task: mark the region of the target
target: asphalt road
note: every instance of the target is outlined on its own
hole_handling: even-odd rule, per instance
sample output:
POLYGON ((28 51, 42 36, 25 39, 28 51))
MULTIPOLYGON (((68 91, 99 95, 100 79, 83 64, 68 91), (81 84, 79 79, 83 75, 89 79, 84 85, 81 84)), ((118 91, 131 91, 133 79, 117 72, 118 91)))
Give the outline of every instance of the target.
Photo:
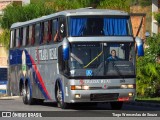
MULTIPOLYGON (((107 116, 112 117, 111 119, 112 119, 118 116, 121 117, 121 116, 124 117, 126 115, 130 115, 129 118, 131 120, 136 117, 131 116, 134 115, 140 119, 140 120, 144 118, 145 117, 138 117, 138 115, 143 115, 143 113, 146 114, 145 120, 147 119, 149 120, 152 118, 148 118, 146 117, 151 117, 150 115, 154 115, 152 117, 154 116, 154 119, 151 120, 158 119, 160 118, 156 117, 156 114, 159 115, 160 115, 160 108, 158 107, 140 106, 125 104, 124 105, 122 109, 123 110, 113 110, 111 109, 109 104, 88 105, 73 105, 68 109, 62 110, 62 109, 57 107, 55 103, 49 102, 44 102, 44 104, 34 105, 24 105, 21 98, 17 98, 13 99, 9 99, 1 100, 0 98, 0 110, 1 112, 6 111, 10 111, 15 112, 13 111, 18 111, 22 114, 19 116, 26 114, 36 112, 38 116, 40 113, 43 118, 45 114, 47 117, 51 116, 52 117, 56 117, 67 120, 68 119, 73 116, 75 117, 77 114, 76 120, 82 116, 85 117, 90 117, 86 120, 94 120, 90 118, 92 117, 95 119, 97 116, 100 120, 101 119, 107 116), (48 111, 44 113, 43 111, 48 111), (47 112, 47 116, 46 114, 47 112)), ((14 117, 16 117, 16 115, 15 113, 14 117)), ((49 119, 51 119, 50 118, 46 118, 49 119)), ((0 120, 2 119, 1 117, 0 120)), ((14 118, 16 119, 18 118, 14 118)), ((26 117, 25 119, 27 119, 26 117)), ((120 117, 119 119, 121 119, 120 117)))

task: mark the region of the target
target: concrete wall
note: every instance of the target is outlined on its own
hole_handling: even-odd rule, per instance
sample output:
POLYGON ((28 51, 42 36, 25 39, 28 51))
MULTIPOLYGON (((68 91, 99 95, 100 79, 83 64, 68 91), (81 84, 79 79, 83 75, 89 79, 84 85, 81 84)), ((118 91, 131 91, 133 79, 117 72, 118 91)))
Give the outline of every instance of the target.
POLYGON ((8 52, 5 47, 1 46, 0 47, 0 66, 7 66, 8 52))
MULTIPOLYGON (((152 6, 145 7, 137 6, 131 6, 130 11, 132 13, 145 13, 146 15, 146 32, 147 30, 150 34, 151 33, 151 29, 152 15, 152 6)), ((135 22, 132 24, 136 24, 135 25, 139 23, 139 19, 138 21, 136 20, 132 21, 135 22)))
MULTIPOLYGON (((157 34, 158 32, 158 24, 156 20, 155 21, 153 14, 152 17, 152 33, 153 33, 157 34)), ((152 13, 157 12, 158 12, 158 1, 160 0, 152 0, 152 13)))

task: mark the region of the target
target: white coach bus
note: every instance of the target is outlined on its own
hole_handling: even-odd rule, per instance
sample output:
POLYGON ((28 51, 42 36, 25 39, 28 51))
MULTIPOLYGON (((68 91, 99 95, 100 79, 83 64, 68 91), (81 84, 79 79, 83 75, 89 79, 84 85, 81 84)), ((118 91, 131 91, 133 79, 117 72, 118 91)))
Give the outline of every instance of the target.
POLYGON ((138 51, 139 56, 143 56, 143 45, 140 39, 135 39, 132 34, 132 28, 129 14, 125 12, 116 10, 93 9, 85 8, 84 9, 68 10, 52 14, 28 21, 24 22, 14 23, 11 27, 11 34, 9 56, 9 84, 8 91, 14 95, 22 95, 24 104, 33 104, 39 101, 49 100, 56 101, 59 107, 66 109, 70 103, 89 103, 110 102, 112 109, 121 109, 124 101, 133 101, 136 93, 136 73, 135 69, 136 59, 136 51, 138 51), (137 44, 137 50, 134 49, 137 44))

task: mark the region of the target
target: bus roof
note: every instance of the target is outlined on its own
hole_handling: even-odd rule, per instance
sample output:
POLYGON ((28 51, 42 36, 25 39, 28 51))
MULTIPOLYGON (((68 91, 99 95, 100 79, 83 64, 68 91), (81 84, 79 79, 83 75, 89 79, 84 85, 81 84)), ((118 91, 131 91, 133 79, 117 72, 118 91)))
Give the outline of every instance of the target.
POLYGON ((105 15, 120 16, 126 16, 130 15, 126 12, 118 10, 101 9, 97 9, 85 8, 79 8, 81 9, 69 10, 63 11, 54 13, 49 15, 43 16, 42 17, 27 21, 23 22, 19 22, 12 24, 11 29, 16 28, 22 26, 26 26, 26 25, 35 23, 40 21, 44 21, 48 19, 50 19, 54 17, 62 15, 67 16, 80 16, 85 15, 83 16, 88 15, 86 16, 91 15, 91 16, 94 15, 105 15))

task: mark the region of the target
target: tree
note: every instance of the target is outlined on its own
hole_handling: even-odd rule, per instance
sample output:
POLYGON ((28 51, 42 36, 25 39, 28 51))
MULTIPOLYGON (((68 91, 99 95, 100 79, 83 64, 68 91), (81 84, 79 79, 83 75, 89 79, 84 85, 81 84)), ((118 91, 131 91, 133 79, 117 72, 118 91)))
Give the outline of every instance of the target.
POLYGON ((14 5, 10 5, 5 8, 7 9, 4 9, 4 14, 2 18, 1 19, 0 23, 2 28, 7 29, 9 29, 13 23, 17 22, 21 22, 33 19, 39 17, 50 14, 54 12, 55 12, 55 10, 49 6, 46 6, 48 5, 41 3, 43 2, 40 2, 36 4, 31 4, 24 6, 14 5))
POLYGON ((98 7, 99 8, 110 9, 123 10, 129 12, 130 10, 130 2, 132 1, 128 0, 114 0, 114 3, 113 0, 103 0, 101 1, 100 2, 100 3, 98 7))
POLYGON ((3 47, 4 45, 7 49, 9 47, 9 43, 10 35, 10 31, 8 29, 4 29, 2 33, 0 35, 0 43, 1 43, 3 47))
POLYGON ((137 59, 137 91, 138 95, 143 96, 151 97, 152 96, 156 96, 156 92, 159 88, 160 90, 160 66, 159 62, 160 50, 160 34, 156 35, 155 35, 152 37, 147 38, 146 45, 148 46, 145 50, 145 56, 137 59))

